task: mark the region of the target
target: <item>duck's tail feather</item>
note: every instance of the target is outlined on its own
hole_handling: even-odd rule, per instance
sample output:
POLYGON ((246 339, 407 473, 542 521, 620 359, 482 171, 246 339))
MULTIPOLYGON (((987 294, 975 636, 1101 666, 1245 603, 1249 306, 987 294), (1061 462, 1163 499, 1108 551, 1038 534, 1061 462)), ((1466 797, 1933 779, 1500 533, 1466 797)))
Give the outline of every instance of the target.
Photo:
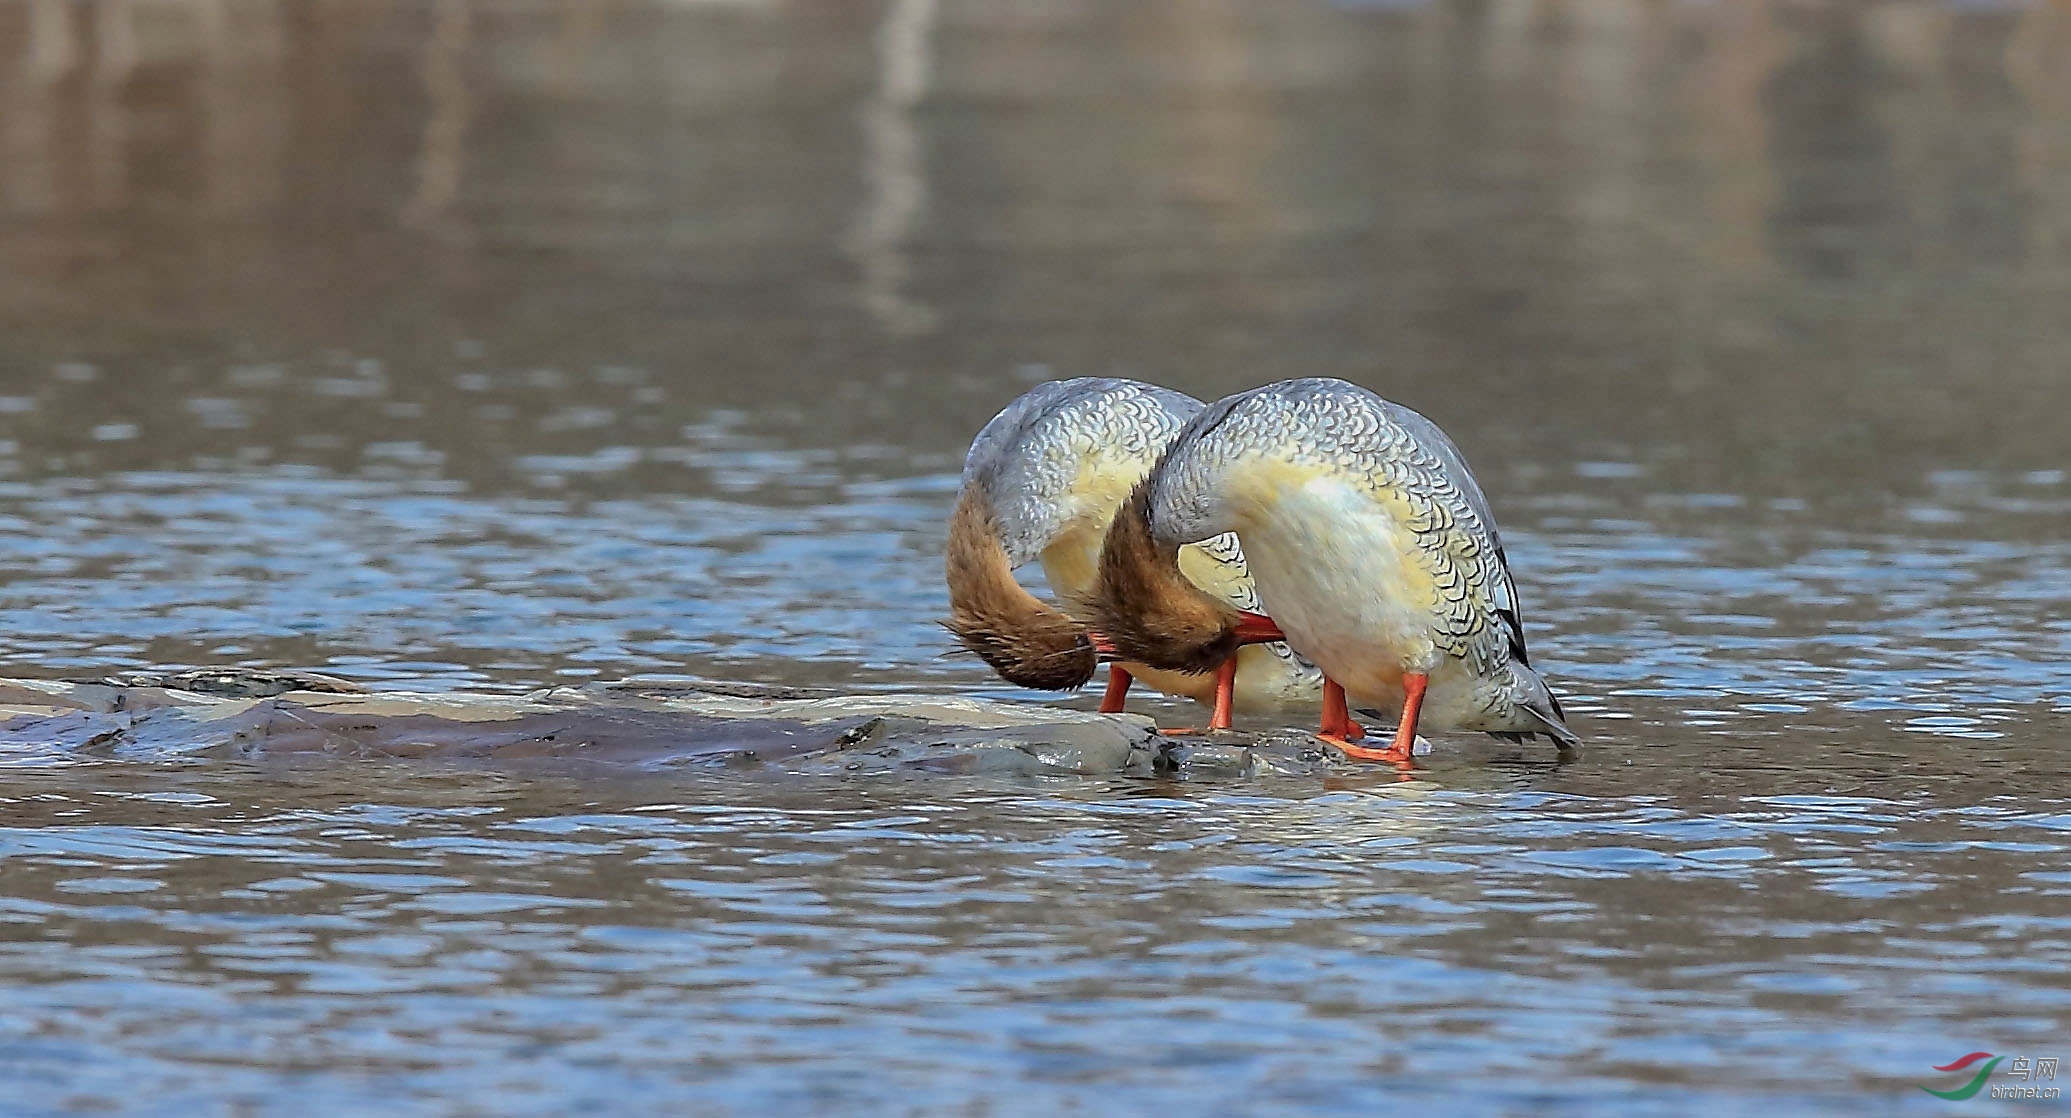
MULTIPOLYGON (((1578 749, 1583 742, 1558 716, 1525 707, 1528 716, 1539 722, 1542 732, 1562 750, 1578 749)), ((1519 735, 1520 738, 1530 735, 1519 735)))
POLYGON ((1579 748, 1582 740, 1565 724, 1565 714, 1558 699, 1535 670, 1513 661, 1510 666, 1512 677, 1511 693, 1515 709, 1529 725, 1517 727, 1513 741, 1543 733, 1563 751, 1579 748))

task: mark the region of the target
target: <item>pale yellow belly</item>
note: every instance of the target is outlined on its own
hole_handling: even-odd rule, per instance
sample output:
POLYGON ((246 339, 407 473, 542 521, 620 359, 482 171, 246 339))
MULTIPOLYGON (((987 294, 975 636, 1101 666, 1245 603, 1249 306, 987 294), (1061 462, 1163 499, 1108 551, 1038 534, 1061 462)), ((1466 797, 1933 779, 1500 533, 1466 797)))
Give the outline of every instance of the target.
POLYGON ((1362 488, 1330 477, 1280 478, 1270 494, 1258 493, 1240 533, 1263 608, 1287 634, 1290 644, 1345 688, 1353 706, 1400 713, 1405 672, 1427 672, 1426 720, 1434 728, 1452 728, 1471 717, 1474 681, 1465 664, 1442 655, 1431 635, 1438 589, 1417 556, 1415 539, 1388 505, 1362 488))

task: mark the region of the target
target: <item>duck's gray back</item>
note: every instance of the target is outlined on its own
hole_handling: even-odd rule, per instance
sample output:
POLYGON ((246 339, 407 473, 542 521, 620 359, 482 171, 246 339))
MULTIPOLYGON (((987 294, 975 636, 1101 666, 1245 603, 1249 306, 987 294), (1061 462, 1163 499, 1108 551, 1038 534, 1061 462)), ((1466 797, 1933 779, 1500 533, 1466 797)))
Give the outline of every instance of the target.
POLYGON ((967 453, 961 482, 967 490, 975 486, 990 502, 1009 561, 1016 566, 1035 560, 1071 517, 1071 488, 1088 458, 1099 455, 1139 460, 1147 474, 1166 446, 1203 407, 1201 402, 1180 392, 1123 378, 1085 377, 1042 383, 1015 399, 980 431, 967 453))

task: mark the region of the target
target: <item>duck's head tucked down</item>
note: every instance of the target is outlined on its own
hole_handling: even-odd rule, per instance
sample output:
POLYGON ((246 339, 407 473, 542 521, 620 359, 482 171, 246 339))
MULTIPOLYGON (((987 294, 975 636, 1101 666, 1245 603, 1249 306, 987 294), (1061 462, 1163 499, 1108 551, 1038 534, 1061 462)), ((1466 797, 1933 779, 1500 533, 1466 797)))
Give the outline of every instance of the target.
POLYGON ((946 574, 951 593, 951 616, 943 623, 965 648, 980 657, 1006 681, 1025 687, 1047 690, 1072 690, 1088 682, 1098 667, 1098 654, 1084 626, 1060 610, 1037 599, 1015 579, 991 503, 981 490, 966 488, 952 517, 946 552, 946 574))
POLYGON ((1117 657, 1169 670, 1206 674, 1228 661, 1243 645, 1283 639, 1268 619, 1240 609, 1203 589, 1181 571, 1179 544, 1158 539, 1151 526, 1151 481, 1146 477, 1118 511, 1105 537, 1094 587, 1082 600, 1081 610, 1110 643, 1117 657))
POLYGON ((1014 568, 1040 560, 1053 590, 1064 601, 1082 594, 1089 587, 1102 538, 1114 511, 1149 470, 1164 447, 1202 405, 1184 394, 1126 379, 1092 377, 1046 382, 1015 399, 980 431, 968 453, 945 555, 951 612, 945 626, 1004 679, 1033 689, 1068 690, 1086 683, 1099 665, 1095 639, 1081 622, 1030 594, 1014 577, 1014 568))

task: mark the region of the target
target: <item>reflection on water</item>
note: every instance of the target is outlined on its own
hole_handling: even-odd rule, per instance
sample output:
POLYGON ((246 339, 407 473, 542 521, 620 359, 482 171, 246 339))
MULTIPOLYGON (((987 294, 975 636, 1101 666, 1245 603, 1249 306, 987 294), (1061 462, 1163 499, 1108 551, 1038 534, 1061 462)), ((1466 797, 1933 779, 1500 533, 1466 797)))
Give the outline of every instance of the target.
POLYGON ((2065 732, 2071 725, 2071 492, 2062 449, 2071 282, 2071 10, 2060 3, 1358 3, 675 0, 23 0, 0 11, 0 665, 11 676, 227 663, 312 666, 374 683, 502 689, 640 673, 1009 695, 940 636, 939 538, 964 440, 1008 397, 1043 375, 1140 374, 1209 397, 1283 375, 1346 375, 1431 414, 1459 437, 1503 517, 1539 655, 1591 744, 1577 764, 1480 738, 1442 741, 1420 778, 1007 782, 950 777, 743 784, 693 776, 585 779, 419 763, 10 766, 0 847, 0 1067, 27 1110, 430 1113, 1127 1109, 1642 1113, 1934 1108, 1932 1066, 1974 1049, 2049 1057, 2071 1031, 2065 732))
POLYGON ((421 437, 473 482, 507 484, 509 453, 569 400, 502 390, 543 375, 571 394, 607 367, 649 380, 640 410, 555 442, 648 445, 715 406, 748 407, 800 446, 852 437, 949 453, 995 407, 1015 368, 1141 372, 1211 395, 1288 373, 1347 374, 1432 411, 1474 451, 1564 459, 1649 453, 1697 487, 1797 490, 1882 467, 2053 461, 2056 317, 2071 252, 2071 19, 2059 4, 1130 5, 1125 8, 960 4, 329 3, 42 1, 0 8, 0 318, 12 392, 38 405, 16 432, 18 469, 172 468, 239 452, 351 470, 362 443, 421 437), (248 406, 241 435, 194 429, 181 403, 228 397, 248 406), (339 403, 338 369, 382 372, 339 403), (139 428, 127 441, 91 438, 109 417, 139 428), (249 365, 279 374, 272 392, 236 380, 249 365), (67 383, 54 370, 91 365, 97 380, 67 383))
POLYGON ((881 57, 879 86, 862 111, 866 151, 864 169, 869 198, 848 238, 862 272, 862 301, 867 311, 889 332, 901 334, 927 331, 936 325, 935 312, 903 295, 911 270, 903 245, 926 201, 914 114, 930 83, 929 39, 938 9, 937 0, 900 0, 887 14, 876 40, 881 57))

